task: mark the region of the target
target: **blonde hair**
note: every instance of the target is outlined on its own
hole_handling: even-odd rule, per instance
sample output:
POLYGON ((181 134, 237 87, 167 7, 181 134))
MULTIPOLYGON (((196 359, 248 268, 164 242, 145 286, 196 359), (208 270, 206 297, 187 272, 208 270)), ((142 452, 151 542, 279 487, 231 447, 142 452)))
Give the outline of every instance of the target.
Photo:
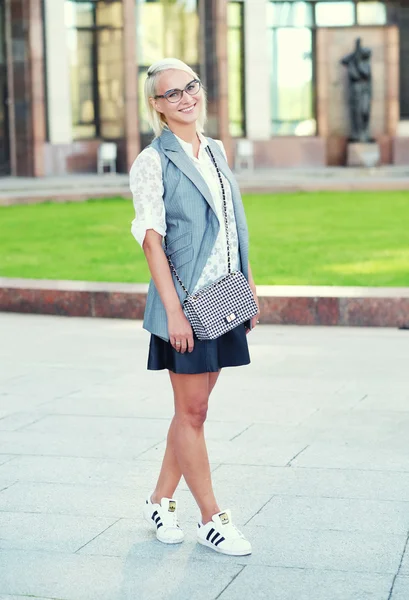
MULTIPOLYGON (((183 71, 189 74, 195 79, 199 79, 198 75, 186 64, 181 60, 174 58, 165 58, 151 65, 148 70, 144 88, 145 101, 148 119, 156 137, 159 137, 167 124, 164 115, 156 110, 152 105, 150 101, 157 93, 157 82, 161 72, 172 69, 183 71)), ((200 111, 197 122, 197 130, 202 133, 203 132, 207 116, 207 101, 205 89, 202 87, 203 100, 200 106, 200 111)))

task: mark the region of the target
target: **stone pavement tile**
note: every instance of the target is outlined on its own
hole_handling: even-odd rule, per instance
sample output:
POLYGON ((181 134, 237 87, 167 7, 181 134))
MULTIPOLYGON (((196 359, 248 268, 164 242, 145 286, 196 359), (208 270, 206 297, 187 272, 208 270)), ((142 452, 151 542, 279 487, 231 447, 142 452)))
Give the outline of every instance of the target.
MULTIPOLYGON (((0 466, 0 475, 2 479, 17 480, 21 482, 39 482, 75 484, 106 485, 116 487, 142 488, 148 490, 155 484, 160 468, 161 461, 115 460, 92 458, 70 457, 26 456, 9 457, 8 462, 0 466)), ((212 470, 218 467, 219 463, 211 463, 212 470)))
POLYGON ((29 454, 49 456, 72 456, 106 458, 121 458, 130 459, 138 457, 144 451, 161 441, 161 436, 149 438, 149 431, 145 437, 126 437, 119 435, 112 436, 94 435, 78 436, 74 434, 57 436, 52 433, 48 433, 25 431, 16 431, 14 432, 0 432, 0 452, 11 454, 29 454))
MULTIPOLYGON (((238 370, 224 371, 220 377, 213 393, 215 397, 237 396, 241 400, 259 398, 263 400, 274 399, 283 401, 299 394, 303 394, 308 398, 313 398, 316 394, 320 400, 341 391, 344 379, 337 381, 330 377, 299 376, 297 372, 302 363, 299 358, 295 365, 293 357, 290 359, 292 374, 286 375, 279 374, 273 375, 270 370, 268 351, 261 354, 256 368, 256 361, 251 365, 238 370)), ((360 392, 352 392, 352 397, 357 401, 364 395, 360 392)), ((347 398, 352 398, 350 393, 347 398)))
POLYGON ((250 523, 243 528, 252 544, 254 564, 263 565, 308 568, 395 574, 397 571, 406 539, 406 535, 395 535, 378 534, 367 532, 353 532, 326 530, 301 530, 294 527, 254 527, 250 523))
POLYGON ((319 432, 311 428, 304 427, 303 424, 297 424, 279 425, 273 422, 258 422, 256 420, 236 438, 237 443, 252 444, 256 443, 261 445, 270 444, 277 442, 298 443, 303 447, 313 442, 318 437, 319 432))
POLYGON ((64 366, 56 368, 48 364, 41 366, 35 366, 30 374, 25 375, 3 384, 2 388, 4 392, 19 394, 34 395, 37 399, 41 397, 44 402, 65 396, 80 389, 94 381, 103 381, 108 379, 111 375, 104 370, 90 366, 85 369, 71 368, 64 366))
POLYGON ((409 578, 409 543, 407 547, 404 554, 400 571, 399 575, 408 576, 409 578))
POLYGON ((16 458, 16 456, 14 455, 0 454, 0 466, 1 466, 7 463, 16 458))
MULTIPOLYGON (((0 595, 0 600, 23 600, 29 598, 29 600, 55 600, 53 599, 30 595, 29 596, 25 595, 0 595)), ((57 599, 60 600, 65 600, 63 599, 57 599)))
POLYGON ((124 460, 112 460, 93 458, 68 457, 30 456, 17 456, 12 460, 0 466, 0 476, 18 480, 23 483, 32 482, 102 485, 121 486, 133 487, 139 485, 145 481, 154 481, 150 474, 157 471, 159 463, 153 463, 124 460))
POLYGON ((220 420, 231 420, 234 414, 239 415, 241 420, 247 420, 251 422, 270 422, 280 426, 297 426, 314 413, 317 408, 301 402, 297 405, 294 403, 275 403, 268 399, 264 399, 254 394, 254 401, 240 401, 240 411, 237 410, 238 400, 231 397, 218 402, 214 399, 211 407, 209 411, 209 418, 216 418, 220 420))
POLYGON ((79 515, 88 515, 94 517, 107 517, 118 518, 124 516, 135 518, 140 518, 141 506, 145 500, 146 488, 137 489, 106 486, 98 486, 74 484, 32 483, 17 482, 0 493, 0 511, 28 512, 79 515))
POLYGON ((405 534, 409 529, 409 506, 407 502, 393 502, 387 501, 332 498, 302 497, 274 496, 250 522, 252 526, 287 527, 292 527, 300 529, 326 529, 348 531, 352 532, 356 531, 392 534, 405 534))
POLYGON ((0 418, 0 431, 16 431, 25 428, 42 419, 46 417, 42 413, 38 412, 16 412, 0 418))
POLYGON ((328 468, 347 469, 382 470, 409 471, 409 446, 403 439, 399 444, 392 440, 385 443, 376 439, 376 443, 368 441, 360 443, 351 444, 339 442, 325 442, 315 441, 292 462, 293 466, 328 468))
POLYGON ((0 550, 2 554, 9 549, 32 550, 43 550, 61 552, 74 552, 116 522, 114 518, 98 518, 80 516, 10 512, 0 512, 0 529, 1 533, 0 544, 0 550))
POLYGON ((3 594, 19 595, 24 594, 61 600, 214 600, 240 571, 242 567, 233 563, 223 565, 223 570, 218 563, 203 563, 187 555, 175 561, 175 548, 163 547, 155 541, 155 563, 156 568, 152 568, 152 558, 146 558, 145 546, 153 543, 138 544, 125 556, 121 558, 58 553, 7 551, 0 562, 0 589, 3 594), (161 577, 157 576, 160 567, 161 577))
POLYGON ((375 437, 378 442, 392 440, 400 433, 407 435, 409 428, 409 412, 405 414, 387 410, 379 411, 346 410, 322 408, 305 420, 302 424, 306 431, 310 431, 312 436, 314 431, 316 440, 358 443, 363 442, 372 442, 375 437))
POLYGON ((360 470, 290 467, 249 466, 221 464, 212 475, 212 479, 215 486, 222 485, 224 489, 236 488, 239 480, 243 489, 266 489, 273 495, 321 497, 375 499, 382 500, 409 501, 409 472, 404 472, 360 470))
MULTIPOLYGON (((0 593, 0 600, 27 600, 27 596, 30 600, 55 600, 53 599, 30 595, 29 596, 25 595, 1 595, 0 593)), ((60 600, 65 600, 63 599, 57 599, 60 600)))
POLYGON ((40 411, 46 401, 41 394, 36 394, 34 389, 32 393, 20 394, 11 393, 5 394, 0 394, 0 417, 7 417, 15 413, 20 412, 32 411, 36 410, 40 411))
MULTIPOLYGON (((27 374, 28 366, 21 361, 15 361, 11 356, 7 356, 5 352, 3 353, 0 347, 0 382, 2 388, 4 383, 6 383, 12 379, 16 379, 23 376, 27 374)), ((3 325, 1 329, 2 333, 2 339, 4 339, 4 330, 3 325)))
POLYGON ((382 394, 371 392, 356 406, 356 410, 369 411, 382 411, 386 410, 391 411, 395 411, 407 413, 409 412, 409 394, 407 390, 399 392, 395 392, 394 389, 382 394))
MULTIPOLYGON (((245 557, 230 557, 216 553, 196 543, 194 523, 181 523, 186 535, 184 542, 175 550, 171 550, 174 561, 181 560, 186 556, 191 556, 206 562, 245 564, 264 566, 278 566, 292 568, 306 568, 393 574, 397 571, 407 535, 383 535, 366 532, 352 532, 325 530, 316 531, 285 527, 255 527, 250 524, 239 527, 252 543, 253 555, 245 557)), ((128 519, 122 519, 80 550, 80 554, 127 556, 136 543, 135 548, 143 547, 139 552, 146 556, 157 556, 157 544, 154 531, 150 531, 144 522, 136 523, 128 519)))
MULTIPOLYGON (((242 442, 241 436, 231 441, 224 441, 208 439, 207 445, 209 457, 212 462, 247 465, 271 465, 284 466, 298 453, 304 449, 305 445, 296 441, 290 442, 274 440, 269 444, 260 445, 256 442, 242 442)), ((162 456, 164 451, 165 442, 162 442, 154 446, 139 457, 140 460, 156 460, 158 456, 162 456)))
POLYGON ((4 491, 8 489, 17 483, 17 479, 9 478, 11 479, 3 479, 3 477, 0 481, 0 492, 4 491))
POLYGON ((392 594, 389 600, 408 600, 409 596, 409 576, 398 576, 396 579, 392 594))
POLYGON ((271 600, 386 600, 392 583, 392 575, 385 575, 317 570, 301 569, 288 569, 247 565, 239 575, 221 595, 219 600, 241 600, 246 599, 271 600))
POLYGON ((144 437, 160 439, 166 436, 169 424, 166 419, 143 419, 124 417, 109 418, 105 417, 93 416, 53 415, 45 415, 42 419, 23 428, 25 432, 35 432, 49 434, 53 434, 57 437, 71 437, 77 435, 80 437, 89 435, 96 436, 105 436, 109 437, 118 436, 122 436, 128 438, 130 442, 132 438, 144 437))
POLYGON ((103 395, 93 397, 75 398, 71 396, 50 402, 41 407, 42 411, 48 414, 63 415, 80 415, 91 416, 124 417, 155 418, 171 419, 173 413, 173 404, 170 398, 166 405, 162 405, 159 412, 157 403, 153 400, 147 397, 136 398, 135 396, 123 395, 118 391, 111 397, 107 397, 103 395))
MULTIPOLYGON (((108 399, 112 402, 117 400, 122 401, 132 402, 144 400, 152 391, 152 387, 147 384, 143 376, 139 376, 138 380, 133 374, 133 381, 129 381, 129 378, 124 374, 117 374, 111 373, 111 378, 103 383, 86 383, 77 389, 64 397, 75 401, 88 399, 93 400, 97 400, 102 397, 108 399)), ((156 391, 161 388, 155 387, 156 391)))
MULTIPOLYGON (((383 363, 378 370, 376 364, 369 365, 365 372, 361 371, 359 375, 344 383, 344 391, 353 392, 358 391, 366 396, 372 396, 383 404, 382 397, 384 400, 391 398, 393 405, 393 398, 402 399, 408 396, 408 391, 406 369, 404 362, 397 367, 393 365, 398 359, 392 352, 388 353, 386 349, 386 352, 379 354, 383 363)), ((401 350, 400 362, 406 356, 407 348, 407 337, 405 343, 401 350)), ((372 349, 368 347, 368 355, 372 360, 374 355, 371 351, 372 349)))
POLYGON ((240 435, 240 442, 257 441, 261 444, 269 444, 274 440, 299 441, 305 445, 321 441, 359 443, 363 441, 371 441, 375 435, 378 440, 387 441, 395 437, 401 432, 406 435, 409 427, 409 418, 407 423, 395 413, 386 413, 390 416, 365 419, 365 415, 361 413, 358 417, 351 417, 351 411, 328 411, 319 409, 305 419, 302 423, 293 425, 279 425, 267 422, 260 423, 256 422, 240 435), (337 427, 333 428, 336 421, 337 427))

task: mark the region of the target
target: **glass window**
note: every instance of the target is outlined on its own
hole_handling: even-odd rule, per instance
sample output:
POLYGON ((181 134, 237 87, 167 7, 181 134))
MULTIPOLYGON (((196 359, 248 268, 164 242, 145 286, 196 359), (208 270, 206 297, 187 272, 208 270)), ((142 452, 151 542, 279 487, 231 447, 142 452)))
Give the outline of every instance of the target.
POLYGON ((313 108, 313 76, 312 53, 312 30, 305 28, 279 28, 272 31, 272 54, 273 58, 272 81, 272 135, 316 135, 316 125, 313 108))
POLYGON ((387 22, 387 13, 385 4, 378 2, 358 2, 357 7, 357 18, 358 24, 363 25, 385 25, 387 22))
POLYGON ((199 24, 197 0, 135 0, 137 9, 136 22, 137 31, 136 35, 138 68, 139 108, 140 130, 142 134, 151 133, 144 105, 144 89, 145 73, 151 64, 167 56, 176 56, 192 67, 195 71, 199 73, 199 24))
POLYGON ((198 42, 199 24, 196 0, 183 0, 175 2, 174 0, 137 0, 137 53, 139 64, 149 66, 154 62, 166 56, 176 56, 188 64, 198 64, 198 42))
POLYGON ((321 27, 342 26, 352 26, 355 22, 355 7, 353 1, 348 1, 346 2, 318 2, 316 5, 315 15, 316 25, 321 27))
POLYGON ((245 133, 244 94, 244 33, 243 29, 244 9, 242 2, 228 2, 228 66, 229 70, 228 74, 229 100, 229 122, 230 134, 235 137, 243 137, 245 133))
MULTIPOLYGON (((5 52, 5 38, 4 33, 5 23, 4 4, 0 1, 0 65, 2 65, 6 63, 5 52)), ((0 111, 1 109, 1 101, 0 103, 0 111)))
POLYGON ((73 136, 74 139, 90 138, 96 137, 96 128, 94 104, 93 49, 93 35, 91 31, 83 31, 74 29, 68 31, 68 39, 70 67, 71 101, 72 106, 73 136))
POLYGON ((400 24, 400 55, 399 59, 400 69, 400 115, 402 119, 409 119, 409 70, 407 66, 409 63, 409 6, 400 6, 401 13, 400 24))
POLYGON ((65 3, 65 21, 66 27, 72 28, 79 27, 92 27, 94 22, 94 5, 93 1, 77 3, 73 0, 65 3))
POLYGON ((313 9, 311 4, 307 2, 270 2, 267 6, 267 11, 268 25, 272 27, 301 27, 305 26, 310 27, 313 25, 313 9))
POLYGON ((73 121, 73 139, 82 139, 100 137, 106 139, 122 138, 124 131, 123 64, 122 5, 120 0, 96 0, 92 2, 76 2, 72 0, 65 0, 65 16, 70 63, 71 97, 73 121))

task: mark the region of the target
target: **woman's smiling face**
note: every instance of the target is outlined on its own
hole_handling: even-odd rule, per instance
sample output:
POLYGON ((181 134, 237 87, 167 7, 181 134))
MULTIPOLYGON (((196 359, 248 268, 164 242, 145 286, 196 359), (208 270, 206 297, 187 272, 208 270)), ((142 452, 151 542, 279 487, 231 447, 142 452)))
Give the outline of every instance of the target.
MULTIPOLYGON (((203 92, 201 86, 195 95, 191 95, 186 92, 183 93, 182 97, 179 101, 174 103, 170 102, 165 98, 152 99, 151 101, 156 110, 164 115, 167 123, 170 127, 174 123, 179 125, 186 124, 190 124, 196 122, 200 113, 200 108, 203 101, 203 92)), ((160 74, 157 85, 156 95, 163 95, 170 90, 176 89, 183 90, 191 82, 196 79, 193 75, 181 70, 169 69, 160 74)))

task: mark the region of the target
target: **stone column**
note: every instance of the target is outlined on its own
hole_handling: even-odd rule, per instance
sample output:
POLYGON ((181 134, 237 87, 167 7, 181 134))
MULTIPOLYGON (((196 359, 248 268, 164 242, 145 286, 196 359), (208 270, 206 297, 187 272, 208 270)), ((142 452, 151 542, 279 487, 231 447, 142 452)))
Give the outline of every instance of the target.
POLYGON ((267 5, 266 0, 254 0, 244 3, 245 17, 245 75, 246 97, 246 120, 247 138, 255 140, 263 140, 270 139, 271 125, 271 88, 270 83, 271 77, 270 73, 271 67, 271 53, 269 49, 267 21, 267 5))
POLYGON ((399 85, 399 54, 400 50, 399 39, 399 29, 395 26, 385 27, 385 56, 387 65, 386 68, 387 83, 385 89, 386 100, 385 105, 386 112, 385 123, 386 134, 392 137, 396 135, 398 124, 400 118, 399 85))
POLYGON ((216 35, 217 74, 218 94, 217 108, 219 137, 222 141, 226 150, 227 155, 230 161, 232 160, 232 142, 229 130, 228 84, 228 39, 227 12, 228 0, 213 0, 214 4, 216 35))
POLYGON ((201 0, 201 14, 205 17, 201 24, 203 40, 202 47, 204 54, 201 60, 205 70, 204 80, 208 91, 208 124, 207 131, 211 136, 222 140, 229 159, 232 159, 232 143, 229 131, 228 92, 228 56, 227 33, 227 0, 201 0))
POLYGON ((15 120, 14 129, 11 133, 15 147, 16 165, 16 175, 29 176, 43 176, 44 170, 45 115, 44 86, 43 26, 42 19, 41 0, 9 0, 9 14, 11 22, 11 33, 13 50, 10 65, 12 72, 13 89, 10 95, 13 100, 15 120))
POLYGON ((64 15, 64 8, 65 0, 45 0, 45 26, 47 59, 46 63, 47 71, 47 97, 49 142, 53 144, 70 144, 72 140, 72 116, 70 86, 69 56, 66 35, 66 29, 64 15))
POLYGON ((45 100, 44 89, 44 63, 43 40, 43 20, 41 0, 29 0, 28 5, 28 15, 29 71, 28 94, 30 127, 29 136, 31 137, 32 157, 32 164, 31 168, 33 176, 38 177, 44 175, 44 146, 46 138, 45 100))
POLYGON ((138 118, 138 90, 136 44, 136 19, 135 0, 123 0, 123 9, 124 27, 123 31, 124 55, 124 91, 125 109, 124 113, 125 123, 125 138, 126 165, 128 171, 140 150, 140 138, 138 118))

